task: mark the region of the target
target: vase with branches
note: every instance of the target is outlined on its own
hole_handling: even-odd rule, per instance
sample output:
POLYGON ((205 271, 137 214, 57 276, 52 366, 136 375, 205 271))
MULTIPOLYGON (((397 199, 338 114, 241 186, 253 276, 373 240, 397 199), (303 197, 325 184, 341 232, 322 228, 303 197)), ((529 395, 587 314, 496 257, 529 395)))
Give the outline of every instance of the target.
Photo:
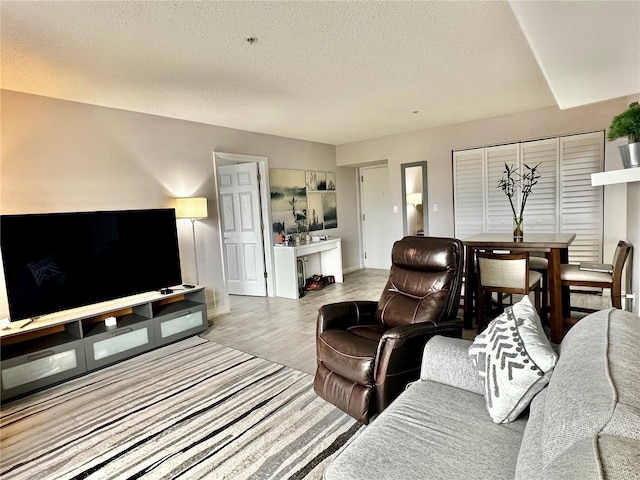
POLYGON ((537 184, 537 181, 541 176, 538 170, 539 164, 533 167, 523 164, 526 171, 520 174, 519 167, 510 166, 505 163, 505 168, 502 176, 498 183, 498 187, 503 191, 508 198, 513 216, 513 232, 514 240, 518 241, 522 241, 523 237, 523 216, 527 200, 532 191, 533 186, 537 184), (520 202, 518 206, 518 191, 521 192, 520 202))

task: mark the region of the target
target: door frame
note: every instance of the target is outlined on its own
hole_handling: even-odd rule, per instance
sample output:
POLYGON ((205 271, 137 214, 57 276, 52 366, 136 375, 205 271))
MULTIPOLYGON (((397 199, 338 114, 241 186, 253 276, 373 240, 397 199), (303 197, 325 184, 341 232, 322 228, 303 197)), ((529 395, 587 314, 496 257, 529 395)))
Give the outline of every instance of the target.
POLYGON ((257 163, 260 176, 260 189, 261 211, 263 226, 262 230, 263 234, 263 248, 265 263, 265 269, 267 273, 266 285, 268 297, 275 297, 275 291, 273 255, 270 228, 272 223, 271 218, 268 157, 243 154, 238 154, 214 151, 213 155, 214 177, 214 185, 216 193, 216 204, 218 223, 218 233, 223 266, 223 274, 225 289, 225 304, 229 305, 228 300, 227 276, 226 269, 227 262, 223 236, 223 229, 220 205, 220 192, 218 182, 218 164, 243 163, 257 163))

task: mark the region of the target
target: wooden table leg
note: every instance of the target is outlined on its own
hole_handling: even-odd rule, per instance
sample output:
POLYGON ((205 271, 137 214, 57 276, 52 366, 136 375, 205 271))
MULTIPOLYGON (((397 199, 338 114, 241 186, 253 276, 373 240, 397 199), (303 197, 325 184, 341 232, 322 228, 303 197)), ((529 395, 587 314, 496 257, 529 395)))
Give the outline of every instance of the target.
POLYGON ((473 263, 474 248, 467 246, 465 248, 465 287, 463 306, 463 321, 465 329, 473 329, 473 320, 474 316, 473 312, 474 294, 476 293, 473 263))
POLYGON ((550 303, 549 320, 551 327, 551 342, 556 343, 560 343, 563 335, 563 311, 562 290, 560 277, 561 263, 561 249, 556 248, 552 248, 549 253, 548 264, 549 290, 550 303))
MULTIPOLYGON (((570 290, 569 286, 561 286, 562 303, 563 315, 563 328, 564 326, 564 318, 570 317, 570 290)), ((569 264, 568 253, 568 247, 560 250, 560 264, 569 264)))

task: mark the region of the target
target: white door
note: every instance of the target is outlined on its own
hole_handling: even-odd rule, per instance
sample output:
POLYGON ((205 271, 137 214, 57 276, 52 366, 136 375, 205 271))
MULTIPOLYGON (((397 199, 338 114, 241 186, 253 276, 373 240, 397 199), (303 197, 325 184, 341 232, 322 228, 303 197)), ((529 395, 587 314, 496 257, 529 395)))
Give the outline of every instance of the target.
POLYGON ((394 239, 390 232, 391 219, 391 203, 389 193, 388 166, 364 167, 360 169, 361 179, 361 192, 362 212, 364 264, 364 268, 390 269, 391 265, 391 253, 394 239))
POLYGON ((223 243, 225 254, 228 293, 239 295, 266 296, 265 262, 264 257, 262 224, 257 163, 241 163, 233 165, 222 166, 218 168, 219 176, 218 181, 223 231, 223 243))

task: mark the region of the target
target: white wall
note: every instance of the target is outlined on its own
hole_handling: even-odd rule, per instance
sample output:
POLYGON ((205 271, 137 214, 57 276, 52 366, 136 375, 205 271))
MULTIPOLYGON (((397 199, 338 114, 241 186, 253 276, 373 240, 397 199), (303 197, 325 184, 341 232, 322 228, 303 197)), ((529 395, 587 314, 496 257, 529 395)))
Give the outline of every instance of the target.
MULTIPOLYGON (((389 165, 389 180, 392 203, 399 206, 390 227, 395 238, 402 238, 401 164, 425 160, 429 162, 428 191, 425 208, 429 208, 429 233, 433 236, 453 236, 452 150, 560 135, 607 129, 613 116, 623 111, 637 96, 629 97, 563 111, 553 107, 338 146, 333 146, 94 106, 2 90, 1 97, 0 213, 22 213, 171 207, 173 197, 198 195, 208 197, 210 217, 198 223, 200 271, 201 282, 217 293, 223 291, 222 266, 213 181, 213 151, 266 156, 270 167, 336 171, 339 228, 329 233, 343 238, 343 265, 346 270, 361 265, 358 240, 357 179, 354 168, 383 160, 389 165), (433 212, 433 204, 438 204, 439 212, 433 212)), ((612 257, 615 243, 626 235, 626 188, 623 184, 605 187, 605 259, 612 257)), ((178 222, 184 279, 193 278, 191 233, 188 222, 178 222)), ((616 142, 606 143, 605 170, 621 168, 616 142)), ((0 317, 8 315, 4 279, 0 279, 0 317)))
MULTIPOLYGON (((563 110, 552 107, 439 128, 428 129, 337 146, 337 164, 341 166, 364 165, 380 159, 386 159, 389 167, 391 204, 400 206, 391 226, 395 237, 400 238, 402 234, 401 164, 428 160, 428 198, 425 202, 425 208, 429 208, 429 235, 434 236, 454 236, 452 151, 469 148, 607 129, 613 117, 625 110, 632 101, 637 101, 637 95, 573 109, 563 110), (433 204, 438 204, 438 212, 433 211, 433 204)), ((604 234, 605 240, 604 259, 611 259, 618 240, 626 237, 626 189, 624 185, 613 185, 605 188, 605 219, 604 234)), ((605 170, 614 170, 622 167, 617 148, 621 141, 607 142, 605 150, 605 170)))
MULTIPOLYGON (((1 115, 0 213, 5 214, 173 207, 173 197, 204 196, 209 199, 209 217, 197 223, 201 283, 212 289, 218 303, 224 301, 219 292, 225 292, 213 176, 213 151, 266 156, 272 168, 312 169, 336 172, 339 228, 327 232, 331 235, 343 237, 343 264, 346 269, 360 265, 359 255, 355 188, 356 177, 354 168, 335 168, 335 146, 249 132, 2 90, 1 115)), ((178 227, 184 281, 193 281, 194 275, 190 221, 178 221, 178 227)), ((0 318, 9 315, 3 277, 0 289, 0 318)))

